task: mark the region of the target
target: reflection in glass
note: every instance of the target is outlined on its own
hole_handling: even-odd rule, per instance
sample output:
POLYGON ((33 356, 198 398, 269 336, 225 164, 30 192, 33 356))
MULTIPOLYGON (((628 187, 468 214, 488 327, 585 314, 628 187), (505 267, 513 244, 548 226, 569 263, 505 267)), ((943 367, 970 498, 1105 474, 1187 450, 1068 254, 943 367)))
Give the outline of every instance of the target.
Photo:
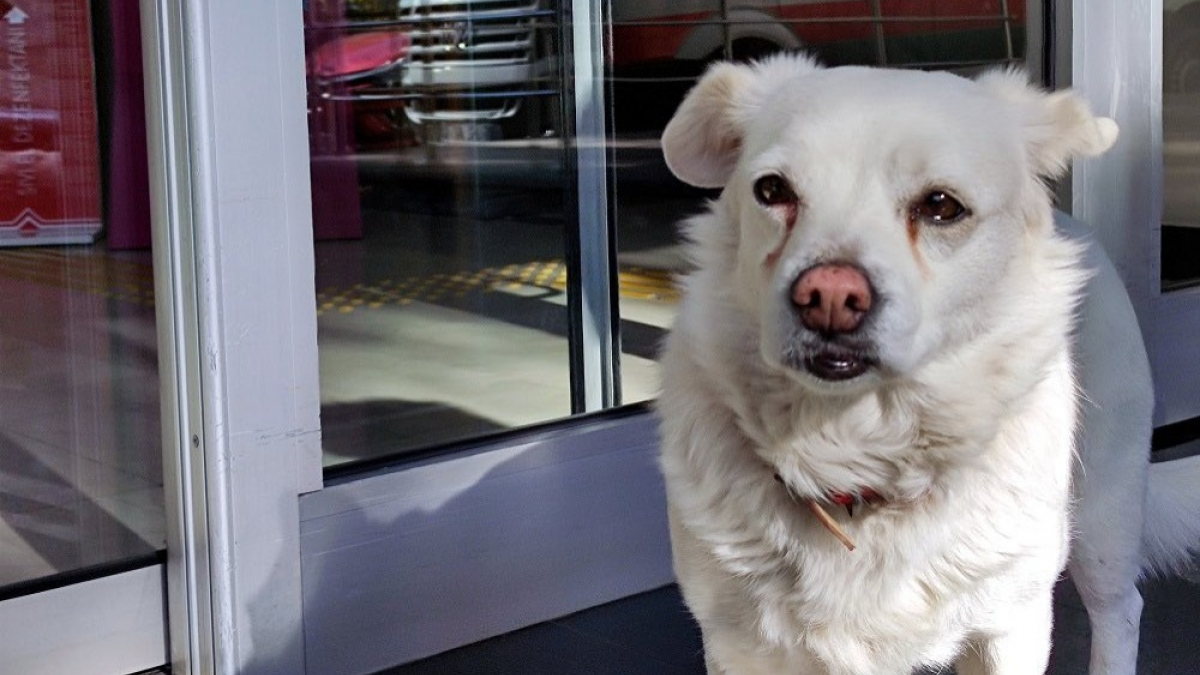
POLYGON ((535 0, 408 0, 373 2, 310 2, 306 22, 324 447, 328 465, 432 446, 569 415, 572 411, 566 299, 566 241, 575 220, 568 196, 561 114, 558 13, 535 0))
POLYGON ((678 222, 702 208, 703 199, 717 194, 687 188, 669 174, 656 141, 686 91, 711 63, 720 59, 752 60, 783 50, 803 50, 827 66, 860 65, 946 69, 964 73, 1001 64, 1019 64, 1025 53, 1025 1, 984 0, 897 2, 761 2, 739 3, 709 0, 672 3, 611 0, 613 48, 611 56, 614 169, 621 288, 620 301, 624 402, 628 403, 654 396, 656 349, 671 321, 676 293, 670 278, 687 268, 675 230, 678 222))
POLYGON ((114 2, 92 17, 87 0, 61 0, 51 3, 0 3, 0 84, 0 313, 0 594, 14 594, 41 578, 148 555, 165 546, 153 277, 150 259, 139 28, 135 2, 114 2), (93 52, 92 23, 100 46, 93 52))
MULTIPOLYGON (((326 0, 307 4, 306 33, 325 449, 330 464, 440 445, 571 414, 581 374, 571 372, 573 336, 581 331, 567 300, 569 256, 598 233, 582 232, 572 191, 579 175, 573 167, 574 63, 588 51, 571 49, 570 3, 545 0, 326 0)), ((656 354, 678 299, 672 276, 685 267, 676 233, 678 219, 698 209, 705 194, 682 186, 667 173, 656 139, 685 91, 708 64, 719 58, 757 58, 782 49, 807 48, 829 65, 860 63, 964 70, 1019 61, 1024 51, 1025 2, 1004 0, 739 3, 705 0, 676 3, 612 0, 606 4, 607 61, 604 65, 610 129, 609 175, 616 232, 617 288, 620 404, 650 399, 657 391, 656 354)))

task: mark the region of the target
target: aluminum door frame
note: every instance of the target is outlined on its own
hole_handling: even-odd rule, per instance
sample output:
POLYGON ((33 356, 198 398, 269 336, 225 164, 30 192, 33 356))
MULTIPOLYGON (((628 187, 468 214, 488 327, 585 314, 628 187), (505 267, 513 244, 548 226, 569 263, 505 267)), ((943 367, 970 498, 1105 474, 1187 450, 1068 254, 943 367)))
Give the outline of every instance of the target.
POLYGON ((318 367, 302 9, 294 0, 141 0, 142 15, 162 402, 168 545, 167 582, 171 665, 176 675, 295 675, 303 672, 298 495, 321 487, 318 367))
POLYGON ((1120 126, 1120 137, 1113 149, 1100 157, 1076 162, 1073 173, 1073 216, 1093 226, 1129 288, 1150 353, 1156 389, 1155 423, 1159 426, 1200 417, 1200 339, 1200 287, 1164 293, 1161 287, 1162 218, 1164 193, 1162 112, 1163 0, 1076 0, 1073 4, 1072 85, 1085 94, 1097 113, 1114 118, 1120 126))
POLYGON ((492 442, 336 484, 301 499, 306 665, 308 675, 365 675, 668 584, 673 582, 664 485, 657 464, 657 419, 643 411, 622 411, 598 418, 568 422, 492 442))
POLYGON ((162 563, 146 566, 0 601, 0 661, 5 672, 23 675, 108 675, 141 671, 162 665, 166 661, 167 639, 164 618, 164 579, 162 563))

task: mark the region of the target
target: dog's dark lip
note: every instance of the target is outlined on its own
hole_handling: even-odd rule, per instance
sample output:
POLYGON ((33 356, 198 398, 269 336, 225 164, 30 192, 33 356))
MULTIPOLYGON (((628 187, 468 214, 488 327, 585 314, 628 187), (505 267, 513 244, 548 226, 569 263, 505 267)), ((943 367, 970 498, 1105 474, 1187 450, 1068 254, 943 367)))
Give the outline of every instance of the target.
POLYGON ((825 348, 811 353, 804 358, 803 365, 806 371, 819 379, 830 382, 839 382, 854 379, 864 374, 877 365, 877 361, 869 355, 859 352, 833 348, 825 348))

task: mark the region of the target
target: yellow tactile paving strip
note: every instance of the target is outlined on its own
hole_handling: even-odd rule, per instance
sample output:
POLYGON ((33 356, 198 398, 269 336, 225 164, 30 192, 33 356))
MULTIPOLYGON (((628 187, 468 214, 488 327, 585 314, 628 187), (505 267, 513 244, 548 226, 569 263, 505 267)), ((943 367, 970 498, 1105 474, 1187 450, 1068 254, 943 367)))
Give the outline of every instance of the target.
MULTIPOLYGON (((542 291, 565 292, 567 284, 566 264, 561 261, 536 261, 500 267, 366 282, 347 287, 331 287, 320 289, 317 294, 318 316, 330 312, 346 313, 392 305, 401 306, 419 301, 430 302, 463 297, 470 293, 542 291)), ((121 259, 87 248, 22 248, 0 250, 0 279, 27 281, 50 287, 75 290, 144 306, 154 306, 153 276, 151 264, 121 259)), ((618 271, 619 294, 623 298, 673 304, 679 297, 670 271, 626 266, 618 271)))
MULTIPOLYGON (((374 309, 389 305, 406 305, 416 301, 435 302, 447 298, 461 298, 470 293, 543 289, 561 292, 567 289, 567 269, 563 261, 536 261, 497 268, 448 273, 356 284, 350 287, 321 289, 317 295, 318 315, 330 312, 348 313, 361 309, 374 309)), ((623 267, 618 272, 619 293, 621 297, 673 304, 679 296, 669 271, 630 267, 623 267)))
POLYGON ((643 268, 627 266, 619 269, 618 274, 619 292, 620 296, 626 298, 664 302, 673 304, 679 300, 680 295, 673 273, 667 270, 643 268))

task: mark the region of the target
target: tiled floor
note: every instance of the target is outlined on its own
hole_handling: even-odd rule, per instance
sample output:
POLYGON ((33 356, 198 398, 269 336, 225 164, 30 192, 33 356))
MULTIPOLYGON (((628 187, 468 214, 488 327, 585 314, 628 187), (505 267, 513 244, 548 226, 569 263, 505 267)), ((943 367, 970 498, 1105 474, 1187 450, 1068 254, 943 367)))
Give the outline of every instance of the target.
MULTIPOLYGON (((383 672, 376 675, 705 675, 699 631, 688 615, 676 588, 672 586, 642 594, 383 672)), ((1177 580, 1146 582, 1143 591, 1146 599, 1138 675, 1196 675, 1200 670, 1200 623, 1193 619, 1200 615, 1200 585, 1177 580)), ((1084 675, 1087 671, 1089 629, 1084 611, 1069 582, 1060 583, 1056 600, 1055 645, 1047 675, 1084 675)))

